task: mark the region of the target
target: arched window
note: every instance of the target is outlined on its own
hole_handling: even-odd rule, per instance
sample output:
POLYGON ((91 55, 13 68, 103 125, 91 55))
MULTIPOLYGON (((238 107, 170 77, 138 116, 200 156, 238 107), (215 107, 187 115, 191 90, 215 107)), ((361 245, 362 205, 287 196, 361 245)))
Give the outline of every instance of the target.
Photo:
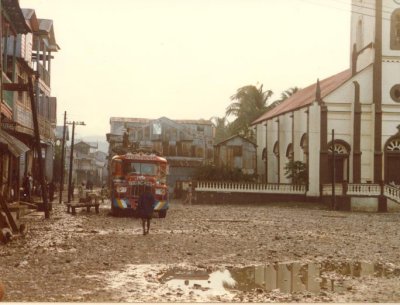
POLYGON ((385 145, 385 182, 391 184, 400 185, 400 174, 399 176, 400 168, 400 124, 398 127, 399 131, 397 134, 389 138, 385 145))
POLYGON ((393 13, 391 17, 391 29, 390 36, 391 34, 390 45, 391 49, 396 50, 400 50, 400 9, 396 9, 393 13))
POLYGON ((294 156, 293 147, 292 143, 290 143, 287 148, 286 152, 286 156, 288 160, 293 160, 293 154, 294 156))
MULTIPOLYGON (((349 150, 344 143, 336 142, 335 140, 334 147, 335 154, 340 155, 345 155, 349 154, 349 150)), ((332 145, 330 144, 328 149, 329 153, 332 153, 332 145)))
POLYGON ((364 47, 363 36, 363 21, 360 19, 357 24, 356 37, 357 50, 359 51, 360 50, 364 47))
POLYGON ((265 147, 262 152, 262 160, 266 161, 267 159, 267 148, 265 147))
POLYGON ((396 138, 394 139, 393 139, 387 144, 386 149, 389 152, 400 152, 400 138, 396 138))
POLYGON ((303 150, 305 153, 307 150, 307 135, 308 134, 304 133, 301 138, 300 142, 300 146, 303 150))
POLYGON ((300 146, 303 151, 303 156, 302 154, 303 159, 300 161, 307 162, 308 146, 308 138, 307 133, 304 133, 301 138, 300 142, 300 146))
POLYGON ((278 141, 274 144, 273 151, 274 155, 277 157, 279 157, 279 143, 278 141))

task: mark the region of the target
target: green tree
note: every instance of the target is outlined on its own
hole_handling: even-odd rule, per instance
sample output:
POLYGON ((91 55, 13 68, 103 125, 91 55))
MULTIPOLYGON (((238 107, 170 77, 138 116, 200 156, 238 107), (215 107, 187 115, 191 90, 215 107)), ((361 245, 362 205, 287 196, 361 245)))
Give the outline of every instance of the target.
POLYGON ((308 182, 308 171, 305 163, 301 161, 296 161, 290 160, 285 166, 285 177, 289 179, 291 179, 293 184, 307 184, 308 182))
POLYGON ((229 127, 229 124, 226 118, 227 117, 212 117, 211 120, 215 129, 215 143, 218 143, 230 137, 231 135, 229 127))
POLYGON ((266 111, 268 99, 272 96, 273 92, 271 90, 263 91, 263 85, 261 84, 258 88, 254 85, 250 85, 239 88, 235 94, 230 97, 232 103, 226 108, 226 114, 228 118, 231 114, 237 118, 230 124, 230 130, 231 134, 239 134, 249 139, 254 140, 254 132, 250 125, 254 120, 266 111))
POLYGON ((286 90, 281 93, 280 99, 277 100, 273 102, 270 106, 273 106, 270 108, 272 108, 280 104, 284 101, 289 98, 301 89, 297 88, 299 87, 292 87, 286 90))
POLYGON ((251 175, 243 173, 241 169, 234 168, 230 168, 225 165, 218 167, 211 165, 204 165, 197 168, 194 177, 196 180, 211 181, 219 181, 242 182, 255 182, 257 177, 255 174, 251 175))

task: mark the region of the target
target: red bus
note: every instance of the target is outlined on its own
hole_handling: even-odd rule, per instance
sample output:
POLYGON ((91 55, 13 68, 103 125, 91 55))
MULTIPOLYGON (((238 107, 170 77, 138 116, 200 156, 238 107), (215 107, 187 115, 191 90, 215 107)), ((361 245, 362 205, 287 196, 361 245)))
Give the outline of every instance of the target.
POLYGON ((119 216, 125 215, 137 217, 137 209, 139 195, 144 191, 145 186, 150 186, 155 197, 154 212, 155 216, 162 218, 166 217, 166 214, 169 207, 168 192, 168 188, 166 182, 168 171, 168 164, 166 159, 152 153, 129 153, 122 155, 116 155, 111 159, 111 209, 112 215, 119 216))

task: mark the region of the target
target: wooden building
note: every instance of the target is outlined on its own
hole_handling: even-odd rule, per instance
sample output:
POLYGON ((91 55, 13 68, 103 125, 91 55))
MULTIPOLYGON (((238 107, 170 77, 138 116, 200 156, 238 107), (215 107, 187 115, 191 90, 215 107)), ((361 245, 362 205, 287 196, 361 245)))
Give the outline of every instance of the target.
POLYGON ((219 143, 215 144, 214 163, 217 167, 221 167, 225 166, 231 169, 239 169, 245 174, 251 175, 256 174, 256 159, 257 145, 249 140, 239 135, 235 135, 219 143))
MULTIPOLYGON (((4 39, 4 72, 6 72, 6 83, 17 83, 24 87, 33 76, 35 80, 33 87, 41 145, 41 153, 44 160, 44 174, 48 180, 52 180, 55 138, 57 99, 51 95, 51 62, 53 58, 53 53, 58 51, 59 47, 56 42, 53 21, 48 19, 39 19, 33 9, 20 9, 21 15, 25 25, 30 30, 4 39)), ((30 148, 29 151, 21 155, 19 162, 20 166, 18 174, 21 180, 25 173, 30 172, 35 180, 39 179, 38 174, 38 153, 34 147, 35 140, 33 116, 31 105, 31 96, 27 90, 8 91, 6 87, 3 91, 8 100, 11 114, 2 120, 7 124, 7 131, 30 148)))
POLYGON ((16 70, 17 64, 15 55, 10 63, 10 57, 8 51, 8 43, 9 39, 16 40, 19 35, 24 35, 28 34, 32 31, 27 24, 17 0, 2 1, 1 10, 0 8, 2 35, 0 38, 1 83, 1 95, 0 110, 1 114, 0 121, 0 178, 0 186, 1 196, 8 201, 12 201, 19 198, 19 168, 20 170, 19 158, 30 149, 20 141, 15 138, 12 134, 16 127, 13 117, 14 104, 14 93, 9 91, 4 90, 4 85, 11 83, 16 79, 16 70))

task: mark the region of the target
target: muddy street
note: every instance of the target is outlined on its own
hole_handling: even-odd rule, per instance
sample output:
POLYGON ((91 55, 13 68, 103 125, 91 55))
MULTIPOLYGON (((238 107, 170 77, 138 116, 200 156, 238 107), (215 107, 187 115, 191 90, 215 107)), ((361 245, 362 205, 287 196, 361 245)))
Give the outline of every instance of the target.
POLYGON ((244 205, 183 205, 179 202, 172 202, 166 219, 153 219, 149 235, 143 235, 140 220, 131 218, 117 218, 109 216, 109 205, 106 201, 101 207, 99 214, 78 209, 76 216, 66 213, 65 206, 54 203, 50 220, 45 220, 42 212, 34 212, 24 216, 23 221, 28 225, 28 232, 25 237, 17 238, 7 245, 0 245, 0 279, 6 289, 3 301, 12 302, 16 301, 129 302, 177 302, 216 301, 245 302, 249 301, 270 302, 400 302, 400 244, 397 224, 400 220, 400 213, 356 213, 329 211, 325 207, 307 204, 271 204, 264 206, 244 205))

